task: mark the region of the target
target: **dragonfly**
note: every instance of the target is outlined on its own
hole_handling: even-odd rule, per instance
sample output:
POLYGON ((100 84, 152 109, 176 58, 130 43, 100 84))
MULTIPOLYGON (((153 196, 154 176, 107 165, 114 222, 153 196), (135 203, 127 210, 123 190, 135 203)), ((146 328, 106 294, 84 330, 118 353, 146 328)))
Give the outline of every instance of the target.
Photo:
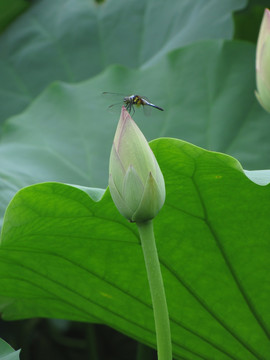
MULTIPOLYGON (((133 115, 135 112, 135 107, 143 107, 143 108, 147 116, 149 112, 147 110, 148 107, 152 107, 157 109, 161 111, 164 111, 164 109, 150 102, 146 97, 137 95, 133 95, 125 96, 121 94, 107 92, 103 92, 103 94, 108 95, 113 95, 122 98, 122 102, 129 113, 133 115)), ((113 104, 109 106, 109 110, 116 106, 118 104, 113 104)))

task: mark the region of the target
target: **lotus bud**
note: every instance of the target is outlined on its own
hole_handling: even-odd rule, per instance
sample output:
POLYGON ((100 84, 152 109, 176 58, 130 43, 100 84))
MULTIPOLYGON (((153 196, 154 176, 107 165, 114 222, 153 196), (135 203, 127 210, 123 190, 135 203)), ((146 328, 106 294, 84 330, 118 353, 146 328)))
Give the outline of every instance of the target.
POLYGON ((258 40, 256 54, 256 72, 257 90, 256 95, 259 102, 264 107, 266 111, 270 112, 270 13, 269 9, 265 9, 264 16, 261 25, 258 40))
POLYGON ((163 176, 156 159, 144 136, 123 105, 120 118, 115 135, 110 157, 109 174, 109 186, 111 195, 114 202, 120 213, 132 222, 143 222, 154 218, 162 207, 165 200, 165 186, 163 176))

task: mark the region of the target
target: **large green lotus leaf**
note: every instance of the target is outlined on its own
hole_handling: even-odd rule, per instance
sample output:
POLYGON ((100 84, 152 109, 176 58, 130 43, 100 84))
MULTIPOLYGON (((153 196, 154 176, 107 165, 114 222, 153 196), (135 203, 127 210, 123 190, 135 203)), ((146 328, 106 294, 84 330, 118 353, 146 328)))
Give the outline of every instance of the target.
POLYGON ((147 63, 156 61, 169 51, 189 43, 203 39, 231 38, 233 33, 232 12, 245 6, 247 0, 205 0, 201 2, 197 0, 171 0, 167 2, 159 0, 121 0, 105 1, 99 5, 92 0, 39 0, 5 32, 0 39, 0 101, 1 105, 0 120, 4 120, 9 116, 19 112, 46 86, 53 81, 60 80, 72 83, 86 79, 97 74, 109 65, 115 63, 121 64, 129 67, 139 67, 147 63))
POLYGON ((108 161, 121 105, 113 112, 108 111, 108 106, 117 100, 101 94, 103 90, 123 89, 128 93, 133 90, 149 96, 151 101, 165 108, 164 113, 153 108, 151 116, 146 117, 140 109, 136 111, 134 117, 148 140, 159 137, 178 137, 208 149, 227 153, 239 159, 245 168, 251 170, 269 168, 270 152, 270 117, 259 105, 254 95, 255 84, 254 73, 254 46, 245 43, 212 41, 189 46, 171 53, 157 64, 146 69, 130 70, 120 66, 113 66, 95 78, 75 85, 56 83, 52 85, 22 114, 9 120, 5 125, 0 143, 0 196, 1 218, 9 201, 18 189, 34 183, 46 181, 58 181, 71 184, 105 188, 108 182, 108 161))
MULTIPOLYGON (((204 360, 241 360, 270 359, 270 343, 269 339, 270 321, 270 276, 270 186, 260 186, 252 182, 245 176, 239 163, 229 156, 204 150, 179 140, 161 139, 153 142, 152 147, 164 174, 167 195, 165 205, 154 221, 155 233, 167 297, 171 323, 174 357, 178 359, 204 360)), ((155 336, 152 309, 142 252, 136 226, 126 221, 117 211, 107 190, 102 198, 100 191, 90 190, 95 200, 79 189, 59 183, 43 183, 24 188, 17 193, 6 211, 2 232, 0 252, 0 290, 3 318, 11 320, 40 316, 105 323, 151 346, 155 346, 155 336)))

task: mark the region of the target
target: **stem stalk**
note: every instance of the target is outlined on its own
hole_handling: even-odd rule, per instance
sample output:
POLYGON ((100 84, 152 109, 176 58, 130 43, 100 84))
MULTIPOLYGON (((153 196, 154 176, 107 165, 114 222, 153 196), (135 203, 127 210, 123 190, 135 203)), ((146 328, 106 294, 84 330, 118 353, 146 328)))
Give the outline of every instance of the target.
POLYGON ((151 294, 154 316, 155 323, 157 344, 158 360, 172 360, 171 334, 170 329, 169 317, 163 281, 158 257, 153 228, 153 221, 151 220, 137 224, 141 240, 144 257, 151 294))

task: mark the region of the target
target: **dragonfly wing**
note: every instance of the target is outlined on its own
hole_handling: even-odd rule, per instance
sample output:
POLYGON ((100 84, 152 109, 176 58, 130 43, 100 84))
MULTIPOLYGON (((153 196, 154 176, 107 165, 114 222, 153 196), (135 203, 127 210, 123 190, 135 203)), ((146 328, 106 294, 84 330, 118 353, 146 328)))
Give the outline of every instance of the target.
POLYGON ((145 100, 147 100, 145 101, 150 103, 150 100, 145 96, 141 96, 142 99, 145 100))
POLYGON ((143 105, 143 107, 144 115, 149 116, 151 115, 152 111, 152 110, 151 106, 145 105, 143 105))
POLYGON ((102 95, 104 95, 109 98, 112 99, 121 101, 119 100, 123 100, 126 95, 124 95, 120 93, 107 92, 103 92, 102 95))
POLYGON ((109 106, 108 109, 111 112, 116 113, 120 113, 122 105, 123 105, 123 102, 117 102, 119 103, 115 103, 109 106))

